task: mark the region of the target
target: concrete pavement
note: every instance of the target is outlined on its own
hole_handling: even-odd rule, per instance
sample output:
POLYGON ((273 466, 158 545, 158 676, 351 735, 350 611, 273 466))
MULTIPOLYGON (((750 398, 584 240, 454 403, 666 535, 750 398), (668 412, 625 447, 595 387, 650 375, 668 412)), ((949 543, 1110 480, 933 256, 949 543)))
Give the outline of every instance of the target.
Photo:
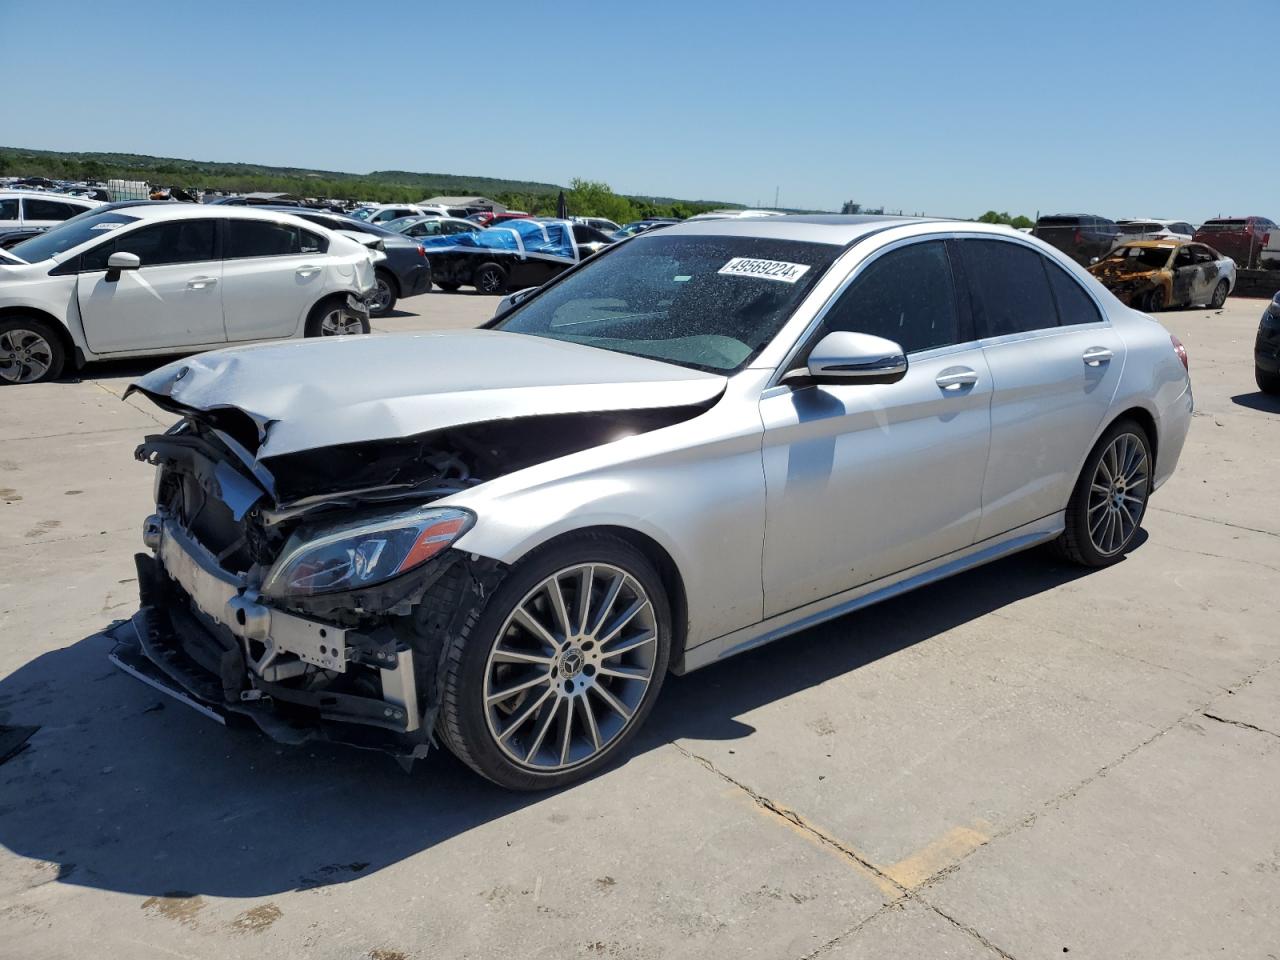
MULTIPOLYGON (((1151 503, 1144 541, 1118 566, 1086 574, 1038 551, 1008 559, 668 683, 627 761, 592 781, 552 795, 508 795, 479 780, 442 750, 407 775, 385 757, 331 748, 284 749, 247 730, 226 730, 112 669, 102 629, 137 607, 132 557, 151 501, 151 473, 131 458, 137 441, 172 418, 122 391, 146 363, 90 368, 80 381, 0 390, 0 723, 39 725, 27 748, 0 769, 0 955, 41 957, 592 958, 1106 958, 1280 957, 1280 643, 1274 591, 1280 564, 1280 516, 1272 506, 1280 458, 1280 403, 1254 392, 1250 345, 1263 302, 1233 299, 1223 311, 1170 311, 1161 320, 1187 344, 1199 409, 1177 474, 1151 503)), ((376 330, 473 326, 491 315, 496 299, 464 293, 413 298, 376 330)))

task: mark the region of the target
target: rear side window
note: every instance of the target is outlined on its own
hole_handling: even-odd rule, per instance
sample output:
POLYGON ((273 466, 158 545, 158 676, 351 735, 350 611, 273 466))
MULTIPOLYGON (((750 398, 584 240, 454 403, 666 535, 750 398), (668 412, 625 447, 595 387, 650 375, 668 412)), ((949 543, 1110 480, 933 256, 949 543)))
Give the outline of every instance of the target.
POLYGON ((990 240, 962 240, 959 245, 963 255, 980 336, 993 337, 1056 327, 1058 322, 1057 312, 1044 266, 1044 258, 1036 251, 1010 242, 990 240))
POLYGON ((326 253, 329 244, 328 239, 319 234, 303 229, 299 229, 300 241, 300 252, 305 254, 310 253, 326 253))
POLYGON ((61 221, 66 220, 82 212, 82 208, 68 203, 37 198, 24 198, 25 218, 33 220, 48 220, 61 221))
POLYGON ((302 253, 300 229, 292 225, 266 221, 231 219, 227 223, 227 248, 225 256, 230 259, 289 255, 302 253))
POLYGON ((1095 304, 1079 283, 1060 267, 1047 259, 1041 257, 1057 307, 1059 323, 1063 326, 1100 322, 1102 318, 1095 304))
POLYGON ((19 219, 18 206, 18 200, 15 198, 0 199, 0 220, 15 220, 19 219))
POLYGON ((897 342, 907 354, 960 342, 960 327, 951 268, 945 244, 940 241, 926 241, 888 252, 872 262, 855 280, 823 319, 826 332, 846 331, 870 334, 897 342))
POLYGON ((125 252, 137 255, 143 268, 154 266, 209 261, 215 259, 215 220, 175 220, 121 234, 83 253, 79 270, 86 272, 106 270, 108 257, 114 252, 125 252))

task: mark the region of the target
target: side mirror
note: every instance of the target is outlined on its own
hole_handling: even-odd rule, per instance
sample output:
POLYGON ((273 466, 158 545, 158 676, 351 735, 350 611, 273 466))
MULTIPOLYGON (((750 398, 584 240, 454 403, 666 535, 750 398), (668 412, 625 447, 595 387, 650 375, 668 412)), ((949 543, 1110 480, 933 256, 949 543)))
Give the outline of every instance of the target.
POLYGON ((119 280, 122 270, 136 270, 140 268, 141 264, 140 258, 134 254, 126 252, 115 252, 110 254, 107 263, 107 270, 104 278, 105 282, 115 282, 119 280))
POLYGON ((107 268, 110 270, 135 270, 140 268, 141 264, 140 258, 135 254, 124 252, 115 252, 110 255, 107 262, 107 268))
POLYGON ((783 378, 783 382, 836 383, 893 383, 902 379, 908 371, 908 361, 901 346, 893 341, 873 335, 843 331, 828 333, 810 351, 805 368, 789 371, 783 378))
POLYGON ((1098 263, 1100 258, 1096 257, 1092 257, 1090 260, 1090 265, 1094 265, 1098 263))

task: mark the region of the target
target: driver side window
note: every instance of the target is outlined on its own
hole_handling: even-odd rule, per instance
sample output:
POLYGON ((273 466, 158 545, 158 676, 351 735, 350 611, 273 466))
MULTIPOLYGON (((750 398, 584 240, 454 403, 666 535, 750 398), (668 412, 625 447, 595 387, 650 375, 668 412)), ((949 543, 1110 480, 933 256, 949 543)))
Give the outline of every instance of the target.
POLYGON ((125 252, 137 255, 143 268, 164 265, 210 261, 215 259, 215 220, 175 220, 118 235, 83 254, 80 268, 81 272, 103 271, 107 269, 107 260, 113 252, 125 252))
POLYGON ((867 266, 824 317, 823 325, 825 332, 846 331, 872 334, 898 343, 907 354, 960 342, 960 325, 951 267, 946 246, 941 240, 913 244, 884 254, 867 266))

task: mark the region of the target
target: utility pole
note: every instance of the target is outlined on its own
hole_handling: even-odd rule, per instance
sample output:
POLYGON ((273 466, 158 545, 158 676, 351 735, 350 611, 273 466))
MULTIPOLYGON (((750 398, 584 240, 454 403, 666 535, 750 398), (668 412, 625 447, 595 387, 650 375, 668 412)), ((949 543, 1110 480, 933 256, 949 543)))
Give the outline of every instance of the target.
POLYGON ((775 185, 775 197, 774 210, 778 209, 779 191, 779 187, 775 185))

